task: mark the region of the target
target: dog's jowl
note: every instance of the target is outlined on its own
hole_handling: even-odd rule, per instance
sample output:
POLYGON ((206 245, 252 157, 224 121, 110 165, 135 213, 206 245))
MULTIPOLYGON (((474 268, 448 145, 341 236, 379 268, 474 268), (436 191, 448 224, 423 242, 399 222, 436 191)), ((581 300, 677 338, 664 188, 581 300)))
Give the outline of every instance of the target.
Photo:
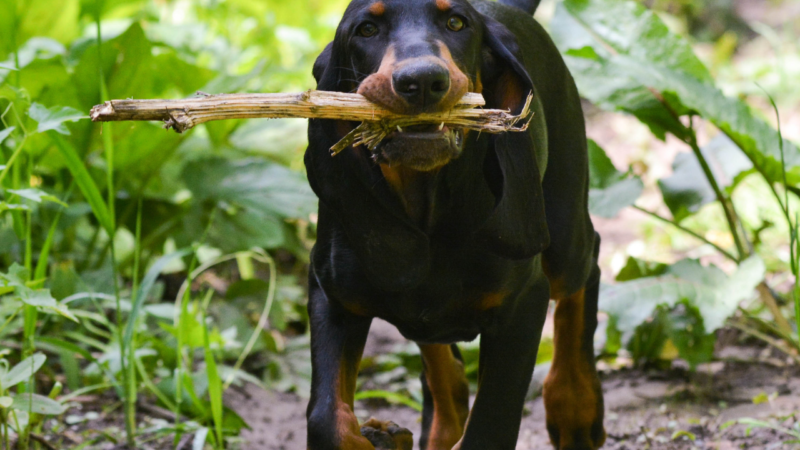
POLYGON ((555 355, 545 386, 546 426, 555 449, 596 450, 604 444, 603 398, 594 363, 592 339, 597 323, 599 241, 587 211, 588 169, 585 128, 577 89, 560 55, 543 28, 531 17, 539 0, 354 0, 348 7, 332 41, 318 59, 313 70, 320 91, 359 92, 373 102, 402 115, 449 111, 466 92, 483 93, 488 107, 518 112, 532 92, 534 116, 528 132, 487 135, 436 124, 396 129, 375 148, 353 147, 332 158, 328 149, 359 124, 330 120, 311 120, 305 161, 311 186, 319 197, 318 239, 313 251, 309 283, 313 376, 308 414, 308 450, 411 449, 412 434, 388 418, 359 423, 353 411, 358 366, 373 317, 393 323, 405 337, 419 344, 423 363, 424 407, 419 447, 428 450, 471 450, 514 449, 549 300, 558 300, 555 315, 555 355), (480 334, 479 389, 472 405, 460 353, 454 343, 473 340, 480 334))

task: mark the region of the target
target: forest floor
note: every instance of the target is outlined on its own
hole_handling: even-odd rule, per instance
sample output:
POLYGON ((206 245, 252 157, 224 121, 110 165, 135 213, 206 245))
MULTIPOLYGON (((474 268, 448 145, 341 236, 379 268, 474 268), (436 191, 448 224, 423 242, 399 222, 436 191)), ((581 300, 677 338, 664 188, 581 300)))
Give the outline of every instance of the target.
MULTIPOLYGON (((800 420, 800 366, 787 364, 768 348, 727 346, 718 353, 719 361, 703 366, 695 373, 676 367, 668 371, 611 370, 602 374, 606 408, 607 450, 661 449, 666 450, 713 449, 724 450, 743 449, 776 450, 800 448, 800 444, 784 444, 790 437, 770 428, 753 428, 750 432, 745 425, 723 426, 728 422, 743 419, 757 419, 778 427, 791 428, 800 420)), ((238 412, 253 429, 242 433, 242 450, 305 450, 305 409, 307 400, 296 395, 272 392, 251 385, 246 388, 231 392, 226 403, 238 412)), ((526 402, 517 450, 545 450, 551 448, 544 423, 545 413, 541 396, 526 402)), ((404 406, 391 406, 381 401, 372 400, 356 402, 356 413, 362 421, 372 416, 382 420, 391 420, 419 435, 420 415, 412 409, 404 406)), ((374 326, 367 349, 368 355, 388 350, 402 339, 390 325, 378 321, 374 326)), ((544 378, 541 372, 533 380, 544 378)))

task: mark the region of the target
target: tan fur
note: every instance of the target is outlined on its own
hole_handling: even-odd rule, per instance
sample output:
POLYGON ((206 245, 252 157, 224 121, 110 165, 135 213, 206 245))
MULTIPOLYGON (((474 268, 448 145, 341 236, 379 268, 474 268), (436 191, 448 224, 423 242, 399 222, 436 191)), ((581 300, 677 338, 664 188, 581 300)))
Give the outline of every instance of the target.
POLYGON ((380 17, 381 16, 385 13, 385 5, 382 1, 378 1, 374 3, 369 7, 369 11, 372 15, 380 17))
POLYGON ((574 295, 558 300, 555 315, 555 351, 550 370, 544 384, 544 400, 548 427, 557 428, 560 439, 559 449, 576 448, 598 449, 606 439, 604 434, 600 442, 593 442, 588 434, 597 418, 598 389, 596 373, 593 360, 588 361, 581 351, 584 322, 584 310, 585 292, 582 290, 574 295))
POLYGON ((463 364, 454 357, 449 345, 436 344, 419 346, 425 363, 425 370, 426 380, 434 402, 434 414, 428 441, 428 450, 451 450, 463 435, 467 418, 469 411, 461 407, 469 396, 468 384, 464 374, 463 364))

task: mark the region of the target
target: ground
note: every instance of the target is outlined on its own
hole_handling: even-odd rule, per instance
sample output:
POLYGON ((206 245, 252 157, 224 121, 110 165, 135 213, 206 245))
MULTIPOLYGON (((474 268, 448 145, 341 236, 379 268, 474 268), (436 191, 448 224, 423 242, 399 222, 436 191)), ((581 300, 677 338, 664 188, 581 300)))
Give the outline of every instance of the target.
MULTIPOLYGON (((659 449, 668 450, 713 449, 723 450, 746 449, 782 450, 800 448, 799 444, 782 444, 788 437, 773 430, 762 428, 753 429, 748 435, 745 425, 723 426, 727 422, 744 418, 760 419, 787 428, 795 427, 800 419, 800 368, 776 359, 769 349, 729 346, 720 352, 720 361, 704 366, 694 375, 679 367, 666 371, 615 370, 603 374, 603 385, 605 393, 608 440, 603 448, 609 450, 659 449)), ((227 401, 253 428, 243 433, 242 450, 305 450, 305 414, 306 400, 296 395, 272 392, 251 385, 246 388, 230 392, 227 401)), ((544 407, 539 396, 527 402, 517 450, 542 450, 551 448, 544 425, 544 407)), ((384 420, 392 420, 409 429, 418 437, 420 426, 420 415, 410 408, 390 405, 379 401, 357 402, 356 413, 363 419, 374 417, 384 420)), ((371 342, 367 349, 368 356, 388 349, 390 341, 397 338, 387 323, 377 323, 370 337, 371 342)), ((540 372, 534 379, 543 378, 540 372)))

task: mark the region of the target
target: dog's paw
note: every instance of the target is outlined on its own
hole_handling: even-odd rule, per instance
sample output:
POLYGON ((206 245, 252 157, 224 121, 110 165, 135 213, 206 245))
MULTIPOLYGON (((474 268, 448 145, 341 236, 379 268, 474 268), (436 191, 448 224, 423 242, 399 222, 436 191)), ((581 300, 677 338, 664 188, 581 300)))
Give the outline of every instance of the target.
POLYGON ((383 422, 373 418, 361 425, 361 434, 374 445, 376 450, 412 450, 413 444, 413 434, 407 429, 401 427, 390 421, 383 422))

